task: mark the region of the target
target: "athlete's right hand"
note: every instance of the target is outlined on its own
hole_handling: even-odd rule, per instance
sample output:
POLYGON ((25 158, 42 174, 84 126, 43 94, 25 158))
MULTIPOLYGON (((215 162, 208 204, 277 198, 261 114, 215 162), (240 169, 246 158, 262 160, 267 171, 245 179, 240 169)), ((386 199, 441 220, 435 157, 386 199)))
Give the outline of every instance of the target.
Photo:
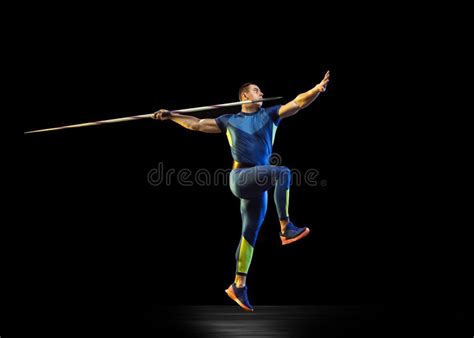
POLYGON ((161 109, 159 110, 153 114, 152 118, 154 119, 161 120, 165 120, 170 119, 171 115, 168 110, 164 109, 161 109))

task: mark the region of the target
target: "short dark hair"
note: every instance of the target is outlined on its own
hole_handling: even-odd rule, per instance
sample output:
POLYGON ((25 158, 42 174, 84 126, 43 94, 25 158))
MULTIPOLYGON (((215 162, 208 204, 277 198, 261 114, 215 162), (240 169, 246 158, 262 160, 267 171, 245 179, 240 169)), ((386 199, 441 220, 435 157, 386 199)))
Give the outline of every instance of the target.
POLYGON ((242 93, 247 92, 248 86, 252 85, 256 85, 255 84, 254 82, 248 82, 244 83, 244 84, 240 86, 239 91, 239 100, 241 100, 241 97, 242 93))

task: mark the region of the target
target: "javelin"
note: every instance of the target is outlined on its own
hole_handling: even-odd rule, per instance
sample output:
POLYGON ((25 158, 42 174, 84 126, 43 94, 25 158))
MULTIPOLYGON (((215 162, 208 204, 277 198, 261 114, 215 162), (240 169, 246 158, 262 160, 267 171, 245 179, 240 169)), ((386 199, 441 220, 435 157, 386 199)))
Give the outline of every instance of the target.
MULTIPOLYGON (((36 130, 24 132, 24 134, 36 133, 57 130, 72 128, 84 127, 104 124, 120 122, 142 119, 147 118, 151 118, 155 113, 147 114, 111 119, 98 121, 79 124, 70 125, 45 129, 36 130)), ((178 110, 172 110, 168 113, 189 113, 222 108, 226 107, 239 106, 239 105, 280 99, 283 97, 272 97, 270 98, 264 98, 257 100, 253 100, 241 101, 229 103, 219 104, 208 106, 197 107, 178 110)))

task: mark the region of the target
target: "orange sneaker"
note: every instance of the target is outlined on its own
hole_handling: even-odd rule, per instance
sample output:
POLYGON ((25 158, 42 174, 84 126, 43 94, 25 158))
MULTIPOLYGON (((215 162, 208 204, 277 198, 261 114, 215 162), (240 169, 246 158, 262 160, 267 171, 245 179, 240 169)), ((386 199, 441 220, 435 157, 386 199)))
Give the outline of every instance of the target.
POLYGON ((248 311, 253 312, 254 310, 251 304, 249 303, 247 295, 247 287, 239 288, 233 282, 233 284, 229 286, 229 288, 225 290, 225 291, 230 298, 234 300, 237 304, 245 310, 248 311))
POLYGON ((282 242, 282 245, 286 245, 292 243, 301 239, 308 235, 310 231, 310 229, 306 227, 302 228, 297 227, 291 223, 291 222, 287 224, 286 229, 284 233, 280 232, 280 238, 282 242))

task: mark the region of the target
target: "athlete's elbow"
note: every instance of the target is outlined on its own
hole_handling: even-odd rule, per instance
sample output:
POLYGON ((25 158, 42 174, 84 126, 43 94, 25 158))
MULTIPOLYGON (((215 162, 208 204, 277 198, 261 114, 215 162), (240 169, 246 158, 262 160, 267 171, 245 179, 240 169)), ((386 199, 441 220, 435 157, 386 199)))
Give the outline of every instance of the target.
POLYGON ((191 125, 189 129, 195 131, 200 131, 201 129, 201 124, 200 126, 199 122, 198 122, 191 124, 191 125))
POLYGON ((300 97, 303 95, 299 95, 293 102, 295 106, 296 111, 297 111, 306 107, 306 102, 303 97, 300 97))

